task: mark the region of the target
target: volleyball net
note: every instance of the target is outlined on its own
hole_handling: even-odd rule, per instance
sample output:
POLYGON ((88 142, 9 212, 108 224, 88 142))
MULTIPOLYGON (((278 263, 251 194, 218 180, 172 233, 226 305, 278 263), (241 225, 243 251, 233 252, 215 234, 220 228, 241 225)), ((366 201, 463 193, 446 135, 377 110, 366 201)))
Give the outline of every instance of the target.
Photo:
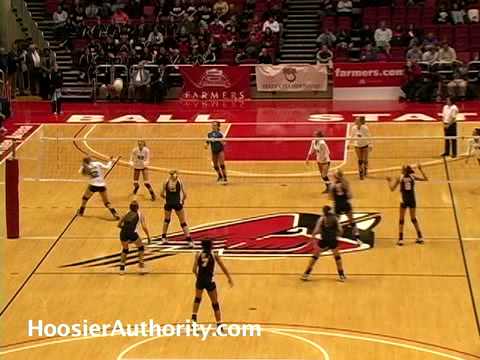
MULTIPOLYGON (((20 179, 31 181, 86 182, 78 172, 82 159, 87 156, 105 162, 112 158, 116 161, 115 169, 109 177, 109 182, 131 182, 131 174, 130 155, 139 138, 130 136, 120 137, 93 137, 85 138, 58 136, 39 134, 36 140, 16 154, 21 163, 20 179)), ((227 137, 224 141, 227 169, 229 177, 239 182, 318 182, 318 170, 315 153, 310 156, 310 162, 305 163, 313 137, 227 137)), ((205 182, 211 181, 216 175, 212 165, 210 149, 206 148, 206 137, 182 136, 150 137, 144 133, 141 139, 145 141, 151 152, 149 168, 152 178, 159 177, 163 180, 169 170, 176 169, 184 176, 189 176, 192 181, 205 182)), ((381 176, 400 170, 402 165, 421 163, 424 167, 443 165, 444 136, 372 136, 369 140, 369 174, 381 176)), ((349 137, 340 137, 328 136, 324 139, 330 151, 331 170, 341 168, 347 176, 357 174, 357 157, 356 150, 349 137)), ((471 136, 457 136, 458 157, 447 161, 465 161, 471 136)), ((477 162, 472 158, 471 163, 477 162)))

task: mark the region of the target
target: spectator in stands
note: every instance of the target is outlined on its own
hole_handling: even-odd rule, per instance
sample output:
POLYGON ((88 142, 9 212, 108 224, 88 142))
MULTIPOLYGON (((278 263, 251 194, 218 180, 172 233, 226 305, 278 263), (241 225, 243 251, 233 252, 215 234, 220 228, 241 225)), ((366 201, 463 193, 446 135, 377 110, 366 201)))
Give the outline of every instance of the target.
POLYGON ((51 88, 51 92, 52 114, 62 114, 61 103, 62 92, 63 80, 63 76, 61 71, 57 63, 55 63, 49 75, 49 81, 51 88))
POLYGON ((433 32, 428 32, 425 36, 423 40, 423 45, 424 47, 433 46, 437 46, 438 42, 438 40, 434 34, 433 32))
POLYGON ((332 33, 330 29, 327 29, 319 35, 316 40, 316 42, 318 47, 325 45, 331 48, 333 47, 336 41, 336 36, 332 33))
POLYGON ((175 22, 180 22, 183 17, 185 13, 185 11, 181 4, 180 0, 176 0, 174 5, 169 14, 172 21, 175 22))
POLYGON ((388 54, 389 54, 390 50, 390 42, 392 38, 392 33, 391 29, 387 28, 386 25, 385 21, 380 22, 380 27, 375 30, 374 36, 376 47, 382 49, 388 54))
POLYGON ((57 10, 53 15, 54 29, 58 34, 64 31, 65 25, 69 16, 67 12, 65 11, 61 5, 57 6, 57 10))
POLYGON ((149 96, 150 86, 151 77, 149 72, 144 69, 144 63, 141 62, 136 69, 132 71, 131 80, 128 89, 128 96, 129 100, 135 100, 144 99, 149 96))
POLYGON ((436 23, 441 24, 445 24, 450 23, 450 16, 447 10, 446 5, 442 3, 442 4, 439 5, 436 16, 435 21, 436 19, 436 23))
POLYGON ((329 15, 327 16, 335 15, 335 12, 336 8, 334 0, 320 0, 321 12, 324 15, 329 15))
POLYGON ((422 71, 420 67, 415 59, 412 60, 408 60, 405 67, 405 76, 406 80, 404 85, 402 86, 402 90, 406 96, 402 97, 408 101, 415 101, 417 91, 419 90, 422 84, 422 71))
POLYGON ((434 45, 429 45, 425 47, 426 51, 422 54, 422 62, 425 62, 431 64, 438 61, 438 54, 437 47, 434 45))
POLYGON ((152 31, 148 36, 146 43, 147 46, 158 46, 163 44, 164 42, 164 37, 162 33, 160 31, 158 27, 155 27, 152 31))
POLYGON ((421 43, 419 31, 415 28, 415 24, 409 24, 404 34, 404 40, 402 41, 403 45, 405 45, 409 47, 413 46, 415 43, 419 44, 421 43))
POLYGON ((338 0, 336 8, 337 14, 342 15, 351 15, 353 7, 352 2, 351 0, 338 0))
POLYGON ((377 59, 377 52, 375 48, 373 47, 371 43, 369 43, 361 50, 360 59, 362 61, 376 61, 377 59))
POLYGON ((129 17, 121 8, 117 8, 115 12, 112 17, 112 20, 114 24, 127 24, 129 21, 129 17))
POLYGON ((331 50, 325 45, 322 45, 322 46, 316 55, 317 64, 325 64, 331 69, 333 68, 333 64, 332 60, 333 58, 333 54, 331 50))
POLYGON ((453 2, 451 6, 452 6, 451 13, 452 24, 464 24, 464 19, 466 15, 466 13, 464 9, 460 7, 459 3, 455 2, 453 2))
POLYGON ((94 1, 91 1, 87 7, 85 9, 85 16, 88 18, 95 18, 99 15, 100 11, 100 8, 96 5, 94 1))
POLYGON ((396 25, 392 31, 392 38, 390 44, 393 46, 408 46, 408 42, 405 41, 405 33, 403 30, 401 25, 396 25))
POLYGON ((359 33, 360 41, 361 46, 365 46, 368 44, 373 42, 374 40, 374 33, 368 24, 364 24, 363 28, 361 29, 359 33))
POLYGON ((264 23, 262 29, 263 33, 268 27, 273 33, 278 34, 280 31, 280 26, 277 20, 272 16, 270 16, 264 23))
POLYGON ((477 6, 475 5, 470 5, 468 10, 467 11, 468 18, 470 23, 478 23, 479 21, 480 16, 479 15, 479 9, 475 7, 477 6))
POLYGON ((213 6, 213 11, 216 16, 223 19, 227 14, 229 11, 229 4, 224 0, 217 0, 213 6))
POLYGON ((215 53, 212 49, 208 48, 204 54, 203 57, 203 63, 206 64, 212 64, 216 63, 216 57, 215 53))
POLYGON ((344 49, 348 49, 351 45, 351 39, 348 33, 343 29, 341 29, 336 35, 336 47, 339 48, 344 49))
POLYGON ((421 61, 422 61, 422 56, 423 54, 421 49, 419 45, 415 44, 414 46, 407 51, 406 58, 407 61, 415 61, 415 63, 421 61))
POLYGON ((29 78, 31 95, 38 95, 40 91, 39 85, 41 73, 41 58, 40 54, 37 49, 36 45, 30 44, 26 56, 26 60, 29 74, 29 78))
POLYGON ((454 72, 453 79, 447 83, 448 96, 454 99, 458 99, 463 100, 466 96, 468 83, 467 80, 468 72, 468 68, 463 65, 459 64, 455 67, 454 72))
POLYGON ((451 48, 447 42, 444 42, 438 52, 438 56, 437 60, 440 62, 455 62, 456 60, 456 54, 455 50, 452 47, 451 48))
POLYGON ((94 56, 92 55, 89 47, 86 47, 83 53, 80 57, 79 62, 80 76, 79 76, 81 80, 86 80, 90 82, 89 78, 90 79, 94 72, 95 60, 94 56))
POLYGON ((273 61, 271 56, 266 48, 262 48, 260 53, 258 56, 258 63, 261 64, 273 64, 273 61))
POLYGON ((14 42, 10 51, 7 55, 8 59, 8 72, 7 77, 10 84, 11 98, 15 100, 16 94, 16 87, 17 73, 19 65, 19 61, 17 53, 17 42, 14 42))
POLYGON ((8 55, 5 49, 6 48, 0 48, 0 69, 3 73, 6 77, 9 71, 8 68, 9 59, 8 61, 8 55))

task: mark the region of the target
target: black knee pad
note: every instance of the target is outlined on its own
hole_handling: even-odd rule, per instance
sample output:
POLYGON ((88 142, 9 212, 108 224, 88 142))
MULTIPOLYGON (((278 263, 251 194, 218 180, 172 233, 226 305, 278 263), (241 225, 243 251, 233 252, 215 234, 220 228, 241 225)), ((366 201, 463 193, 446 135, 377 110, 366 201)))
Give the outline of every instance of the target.
POLYGON ((414 219, 411 219, 411 221, 413 224, 417 224, 418 222, 416 218, 412 218, 414 219))
POLYGON ((145 249, 143 245, 139 247, 138 248, 139 253, 140 252, 144 252, 145 249))
POLYGON ((399 224, 402 225, 404 225, 405 220, 404 222, 404 220, 399 220, 399 224))
POLYGON ((335 255, 334 257, 335 261, 340 261, 341 260, 341 256, 339 255, 335 255))
POLYGON ((186 222, 184 222, 180 224, 182 228, 183 228, 188 226, 186 222))
POLYGON ((223 171, 225 169, 225 165, 220 165, 220 167, 223 171))
POLYGON ((218 311, 220 310, 220 306, 219 303, 212 303, 212 307, 214 311, 218 311))
POLYGON ((195 297, 194 299, 194 303, 199 304, 201 302, 201 298, 199 297, 195 297))
POLYGON ((148 182, 144 182, 144 185, 145 187, 150 189, 151 188, 151 184, 148 182))
POLYGON ((313 256, 312 254, 312 258, 316 260, 320 259, 319 258, 319 255, 314 254, 313 256))
POLYGON ((129 249, 127 248, 128 249, 124 249, 123 248, 122 253, 127 254, 129 253, 129 249))
POLYGON ((169 224, 171 220, 169 219, 164 219, 164 223, 169 224))
POLYGON ((363 160, 359 160, 358 163, 361 167, 362 166, 364 162, 363 160))
POLYGON ((82 200, 87 201, 89 200, 89 197, 84 196, 83 195, 82 200))
POLYGON ((106 202, 105 201, 104 206, 108 208, 109 206, 110 208, 111 203, 110 202, 106 202))
POLYGON ((214 168, 217 172, 219 169, 219 167, 218 166, 214 166, 214 168))
POLYGON ((329 182, 329 180, 328 176, 323 176, 322 178, 324 182, 329 182))

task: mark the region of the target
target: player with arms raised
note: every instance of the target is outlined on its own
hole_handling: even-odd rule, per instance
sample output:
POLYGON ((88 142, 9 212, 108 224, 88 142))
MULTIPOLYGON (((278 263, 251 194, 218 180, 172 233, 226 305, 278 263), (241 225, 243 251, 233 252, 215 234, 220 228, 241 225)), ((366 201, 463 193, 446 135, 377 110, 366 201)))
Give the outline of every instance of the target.
POLYGON ((387 177, 388 184, 391 191, 394 191, 399 185, 401 194, 402 201, 400 205, 399 228, 399 237, 397 245, 402 246, 403 244, 403 232, 405 213, 407 208, 409 209, 411 221, 415 228, 417 233, 416 244, 423 244, 424 242, 418 221, 416 217, 416 206, 415 185, 415 181, 427 181, 428 178, 419 163, 417 167, 421 174, 421 176, 414 175, 414 171, 410 165, 404 165, 402 168, 402 172, 401 176, 394 179, 387 177))
POLYGON ((79 170, 79 173, 89 178, 89 184, 83 195, 81 205, 77 213, 80 217, 84 215, 85 209, 87 203, 94 193, 98 192, 100 195, 104 204, 109 210, 115 219, 119 221, 120 217, 109 201, 108 196, 105 179, 104 171, 112 169, 113 163, 112 157, 107 164, 97 161, 93 161, 89 156, 83 159, 82 165, 79 170))

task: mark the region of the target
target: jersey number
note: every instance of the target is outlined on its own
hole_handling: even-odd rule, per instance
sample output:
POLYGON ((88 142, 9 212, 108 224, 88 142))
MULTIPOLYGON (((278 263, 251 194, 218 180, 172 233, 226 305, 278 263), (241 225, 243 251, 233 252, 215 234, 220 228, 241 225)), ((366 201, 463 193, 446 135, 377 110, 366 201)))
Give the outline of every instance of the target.
POLYGON ((209 257, 203 256, 205 255, 201 255, 201 266, 205 268, 206 267, 207 267, 209 261, 209 257))
POLYGON ((92 178, 97 178, 99 176, 99 172, 97 170, 93 169, 89 171, 89 176, 92 178))

